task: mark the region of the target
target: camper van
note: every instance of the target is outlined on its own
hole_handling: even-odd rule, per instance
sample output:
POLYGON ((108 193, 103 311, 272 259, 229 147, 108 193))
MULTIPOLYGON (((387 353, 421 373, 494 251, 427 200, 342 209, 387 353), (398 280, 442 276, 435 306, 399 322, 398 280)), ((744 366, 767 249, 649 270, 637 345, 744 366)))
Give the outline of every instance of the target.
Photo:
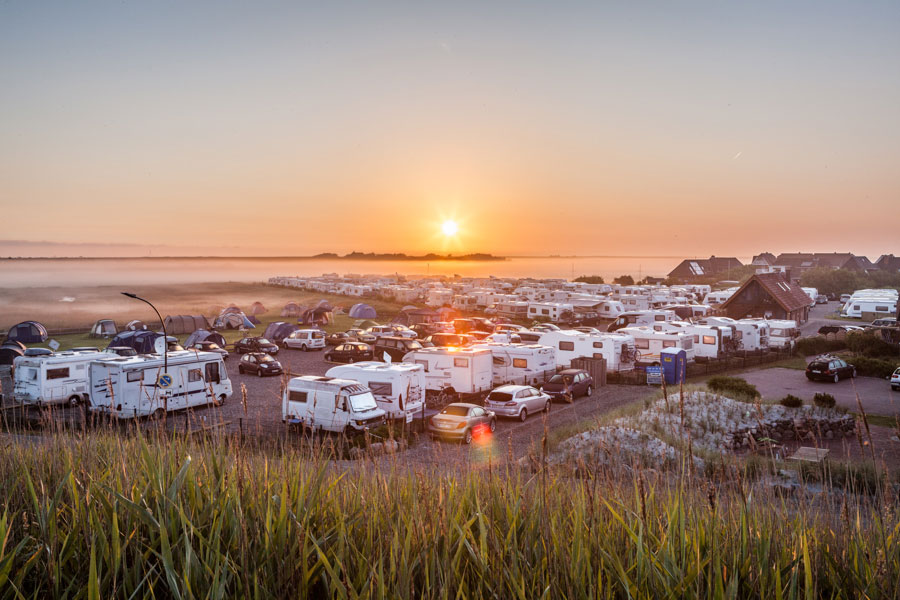
POLYGON ((790 350, 794 344, 794 340, 801 335, 796 322, 792 320, 756 319, 741 319, 745 322, 756 322, 763 326, 768 326, 768 347, 771 349, 785 349, 790 350))
POLYGON ((108 360, 118 358, 117 354, 111 352, 85 351, 79 352, 69 351, 38 356, 24 356, 15 358, 14 397, 16 401, 25 404, 53 405, 66 403, 76 405, 89 400, 89 364, 95 360, 108 360))
POLYGON ((475 395, 491 390, 493 377, 493 355, 488 349, 471 347, 463 348, 432 347, 434 348, 424 348, 410 352, 403 357, 403 362, 422 365, 424 369, 426 390, 433 394, 437 393, 458 394, 464 396, 475 395))
POLYGON ((631 335, 634 339, 636 350, 638 354, 638 364, 649 365, 660 362, 660 351, 665 348, 677 348, 685 350, 687 362, 692 362, 695 356, 695 352, 692 335, 688 333, 677 331, 666 332, 654 330, 646 326, 630 327, 619 330, 619 333, 631 335))
POLYGON ((734 351, 741 353, 758 353, 768 349, 768 337, 769 327, 767 322, 752 320, 737 320, 722 316, 708 316, 698 322, 703 325, 730 326, 734 332, 734 351))
POLYGON ((722 326, 695 324, 679 321, 661 323, 651 326, 655 331, 674 332, 683 332, 693 337, 694 360, 698 362, 724 359, 730 353, 734 331, 730 326, 722 326))
POLYGON ((108 360, 94 360, 89 366, 90 388, 90 407, 92 411, 110 414, 119 418, 134 418, 211 404, 220 405, 232 395, 232 385, 220 354, 211 352, 181 351, 168 353, 168 387, 162 387, 160 379, 163 374, 164 360, 160 355, 142 355, 131 357, 120 357, 108 360))
POLYGON ((678 319, 677 314, 671 310, 643 310, 639 311, 631 311, 622 313, 616 320, 607 327, 607 331, 613 332, 626 327, 649 325, 656 323, 674 321, 678 319))
POLYGON ((314 430, 348 434, 360 432, 381 425, 385 419, 385 411, 379 408, 373 394, 365 385, 353 380, 328 377, 306 375, 291 378, 284 390, 282 401, 282 421, 291 424, 301 424, 314 430))
POLYGON ((367 387, 372 393, 379 408, 385 412, 386 418, 394 420, 404 420, 409 424, 416 414, 421 414, 424 406, 425 386, 425 377, 424 368, 420 365, 405 363, 386 364, 382 362, 370 361, 348 365, 334 366, 326 372, 326 377, 354 380, 367 387))
POLYGON ((494 343, 486 343, 473 346, 475 348, 485 348, 491 352, 493 363, 493 386, 508 384, 529 385, 539 385, 548 377, 556 372, 556 355, 554 349, 547 346, 532 344, 494 343))
POLYGON ((739 289, 735 287, 723 290, 708 292, 704 298, 702 303, 706 305, 713 306, 721 304, 730 298, 739 289))
MULTIPOLYGON (((623 335, 618 332, 614 333, 608 333, 588 334, 573 330, 533 333, 538 337, 532 341, 553 348, 556 354, 557 368, 570 368, 572 359, 577 358, 604 358, 606 362, 606 370, 612 372, 633 370, 634 366, 634 339, 628 335, 623 335)), ((524 332, 520 334, 523 339, 530 336, 524 332)))

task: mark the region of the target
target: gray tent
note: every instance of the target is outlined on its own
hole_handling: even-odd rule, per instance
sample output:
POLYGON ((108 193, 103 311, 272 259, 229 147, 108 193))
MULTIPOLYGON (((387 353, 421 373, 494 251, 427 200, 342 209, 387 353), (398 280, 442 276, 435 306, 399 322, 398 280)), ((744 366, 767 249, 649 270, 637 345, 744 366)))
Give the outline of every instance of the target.
POLYGON ((348 314, 349 317, 357 319, 377 319, 377 314, 374 308, 367 304, 359 303, 352 306, 348 314))
POLYGON ((281 317, 299 317, 304 310, 298 303, 294 302, 288 302, 283 308, 281 312, 281 317))
POLYGON ((95 323, 91 329, 90 336, 92 338, 107 338, 114 337, 118 332, 117 327, 114 321, 109 319, 103 319, 95 322, 95 323))
POLYGON ((126 324, 125 329, 131 331, 146 330, 147 326, 143 322, 139 320, 132 320, 126 324))
POLYGON ((191 333, 199 329, 209 329, 209 324, 206 318, 200 315, 179 315, 177 316, 167 316, 165 319, 165 328, 168 334, 176 335, 187 333, 191 333))
POLYGON ((250 315, 256 315, 263 314, 268 311, 262 303, 257 301, 252 304, 250 308, 250 315))

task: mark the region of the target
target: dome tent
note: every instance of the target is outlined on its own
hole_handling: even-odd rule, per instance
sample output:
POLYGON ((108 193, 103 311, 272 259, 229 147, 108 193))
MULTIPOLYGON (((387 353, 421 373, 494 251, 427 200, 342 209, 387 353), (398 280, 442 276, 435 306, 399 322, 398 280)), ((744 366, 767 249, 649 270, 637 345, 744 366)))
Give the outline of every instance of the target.
POLYGON ((285 317, 299 317, 303 313, 304 309, 297 302, 290 302, 286 303, 281 312, 280 316, 285 317))
POLYGON ((7 340, 20 342, 24 344, 35 343, 40 343, 46 341, 49 337, 46 329, 42 324, 35 321, 24 321, 10 328, 7 334, 7 340))
POLYGON ((121 332, 115 337, 111 341, 107 348, 118 347, 128 347, 133 349, 139 354, 150 354, 155 353, 155 343, 157 339, 162 337, 162 334, 152 331, 138 330, 136 331, 125 331, 121 332))
POLYGON ((367 304, 363 303, 359 303, 352 306, 349 311, 348 316, 355 319, 377 319, 377 314, 374 308, 367 304))
POLYGON ((1 345, 0 346, 0 365, 12 365, 17 357, 23 356, 26 350, 25 345, 20 342, 8 340, 1 345))
POLYGON ((214 342, 222 348, 225 348, 226 341, 224 337, 217 332, 213 331, 212 332, 204 329, 199 329, 190 334, 184 345, 186 349, 198 342, 209 341, 214 342))
POLYGON ((257 301, 252 304, 249 311, 251 315, 257 315, 266 313, 267 309, 265 307, 261 302, 257 301))
POLYGON ((102 319, 95 322, 91 329, 90 334, 90 338, 106 338, 114 336, 118 333, 115 321, 108 319, 102 319))
POLYGON ((197 330, 209 328, 209 324, 204 316, 198 315, 185 315, 171 316, 165 317, 165 328, 168 334, 178 334, 191 333, 197 330))

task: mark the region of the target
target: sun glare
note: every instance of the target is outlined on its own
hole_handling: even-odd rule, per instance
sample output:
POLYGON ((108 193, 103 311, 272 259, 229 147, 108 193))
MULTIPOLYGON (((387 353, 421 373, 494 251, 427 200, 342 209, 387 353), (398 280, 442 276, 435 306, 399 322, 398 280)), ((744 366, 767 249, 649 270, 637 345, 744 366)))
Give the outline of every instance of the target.
POLYGON ((451 237, 456 235, 458 231, 458 226, 456 222, 451 220, 446 220, 441 226, 443 234, 448 237, 451 237))

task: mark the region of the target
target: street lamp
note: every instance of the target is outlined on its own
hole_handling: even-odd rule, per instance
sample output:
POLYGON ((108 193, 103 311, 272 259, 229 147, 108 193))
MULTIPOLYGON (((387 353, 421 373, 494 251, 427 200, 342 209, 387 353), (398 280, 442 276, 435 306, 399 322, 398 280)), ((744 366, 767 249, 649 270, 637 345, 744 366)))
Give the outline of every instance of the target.
MULTIPOLYGON (((159 312, 153 304, 147 300, 136 295, 137 294, 126 292, 121 292, 121 294, 130 298, 142 301, 150 306, 156 313, 162 326, 164 341, 164 353, 163 351, 164 362, 163 373, 168 373, 167 362, 167 344, 168 346, 167 334, 165 324, 159 312)), ((166 405, 166 412, 167 410, 167 395, 164 400, 166 405)))

